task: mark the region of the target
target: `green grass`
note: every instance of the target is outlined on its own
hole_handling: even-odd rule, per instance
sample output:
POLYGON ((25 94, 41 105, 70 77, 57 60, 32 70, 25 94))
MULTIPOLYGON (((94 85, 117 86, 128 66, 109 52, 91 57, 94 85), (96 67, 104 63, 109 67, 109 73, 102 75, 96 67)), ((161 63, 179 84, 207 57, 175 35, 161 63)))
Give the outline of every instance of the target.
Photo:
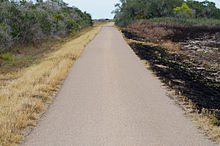
POLYGON ((213 124, 219 126, 220 126, 220 121, 216 119, 212 121, 213 124))
POLYGON ((24 68, 28 68, 32 65, 25 65, 24 68))
POLYGON ((14 60, 14 56, 9 53, 5 53, 7 54, 2 54, 0 55, 0 59, 7 61, 13 61, 14 60))
POLYGON ((7 65, 12 66, 17 65, 14 63, 9 61, 5 61, 3 64, 3 65, 7 65))
POLYGON ((37 57, 32 56, 28 56, 27 60, 31 62, 37 59, 37 57))
POLYGON ((168 17, 160 17, 162 18, 158 18, 146 19, 143 21, 148 22, 156 22, 171 21, 177 24, 187 25, 192 26, 215 26, 220 27, 220 20, 218 19, 201 18, 184 18, 168 17))

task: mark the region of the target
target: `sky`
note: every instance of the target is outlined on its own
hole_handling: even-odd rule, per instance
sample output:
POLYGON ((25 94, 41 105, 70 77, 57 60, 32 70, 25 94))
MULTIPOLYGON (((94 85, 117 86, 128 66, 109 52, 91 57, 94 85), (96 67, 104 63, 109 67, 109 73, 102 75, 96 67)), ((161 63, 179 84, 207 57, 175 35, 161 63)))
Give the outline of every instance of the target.
MULTIPOLYGON (((119 0, 65 0, 63 1, 67 3, 71 6, 74 6, 78 8, 91 14, 93 19, 110 18, 110 19, 114 17, 114 15, 110 13, 115 9, 114 6, 115 4, 119 2, 119 0)), ((220 8, 220 0, 208 0, 215 2, 218 8, 220 8)), ((204 1, 202 0, 197 0, 200 1, 204 1)))
MULTIPOLYGON (((220 8, 220 0, 209 0, 207 1, 215 2, 217 7, 220 8)), ((196 0, 199 1, 205 1, 203 0, 196 0)))
POLYGON ((120 1, 118 0, 65 0, 63 1, 67 3, 71 6, 75 6, 80 9, 80 10, 85 11, 91 14, 93 18, 94 19, 109 18, 113 18, 114 16, 114 15, 110 13, 115 9, 114 5, 120 1))

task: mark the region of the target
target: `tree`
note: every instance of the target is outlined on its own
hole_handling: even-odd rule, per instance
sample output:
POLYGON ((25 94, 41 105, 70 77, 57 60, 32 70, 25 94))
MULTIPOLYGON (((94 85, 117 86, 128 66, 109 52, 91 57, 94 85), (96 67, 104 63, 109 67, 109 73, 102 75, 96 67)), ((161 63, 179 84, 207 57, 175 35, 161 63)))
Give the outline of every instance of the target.
POLYGON ((181 5, 183 1, 184 0, 121 0, 120 3, 115 5, 116 6, 116 10, 114 12, 116 13, 115 17, 116 21, 119 25, 126 25, 130 22, 135 19, 146 19, 155 17, 159 17, 172 16, 173 14, 173 8, 174 8, 181 5))
POLYGON ((61 0, 46 0, 48 1, 38 0, 35 4, 31 1, 23 0, 14 1, 4 0, 0 0, 0 50, 2 50, 9 47, 13 44, 24 43, 32 43, 38 40, 56 35, 65 34, 78 31, 82 28, 84 28, 92 25, 92 20, 91 15, 76 8, 70 7, 65 3, 61 0))
POLYGON ((183 17, 192 17, 193 15, 192 11, 193 12, 192 8, 191 10, 186 3, 183 3, 181 7, 178 7, 174 8, 174 10, 177 14, 178 16, 183 17))
POLYGON ((158 17, 175 17, 174 8, 176 8, 175 12, 179 15, 190 17, 194 16, 194 11, 195 13, 195 17, 203 17, 220 19, 220 9, 216 9, 215 3, 207 1, 201 2, 196 1, 192 0, 120 0, 120 3, 119 3, 115 5, 116 9, 112 12, 115 13, 115 18, 116 24, 120 25, 121 26, 125 26, 129 24, 132 21, 136 19, 146 19, 158 17))
POLYGON ((215 4, 215 3, 207 1, 208 0, 201 2, 200 2, 192 0, 187 0, 186 2, 189 7, 194 10, 195 10, 195 17, 198 18, 202 17, 213 18, 220 19, 220 9, 217 8, 215 4))

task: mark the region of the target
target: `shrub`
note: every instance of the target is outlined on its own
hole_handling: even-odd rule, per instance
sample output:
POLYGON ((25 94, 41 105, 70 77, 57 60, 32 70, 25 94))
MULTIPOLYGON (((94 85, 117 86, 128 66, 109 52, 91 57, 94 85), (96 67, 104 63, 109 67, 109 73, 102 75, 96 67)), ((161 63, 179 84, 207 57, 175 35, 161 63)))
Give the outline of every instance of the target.
POLYGON ((175 16, 174 9, 175 11, 177 16, 180 17, 185 17, 189 18, 194 16, 197 18, 205 18, 216 19, 220 19, 220 9, 216 8, 215 3, 211 2, 207 0, 203 2, 199 2, 194 0, 120 0, 120 3, 116 4, 116 10, 112 12, 115 13, 115 21, 117 25, 122 26, 126 26, 131 22, 134 20, 141 19, 146 19, 166 17, 173 17, 175 16))
POLYGON ((13 44, 12 36, 9 34, 11 34, 11 30, 10 26, 9 26, 5 24, 0 24, 0 51, 6 48, 7 47, 11 47, 13 44))
POLYGON ((145 20, 145 22, 164 22, 168 23, 173 22, 175 24, 185 25, 192 26, 209 26, 220 27, 220 21, 217 19, 201 18, 184 18, 168 17, 162 17, 160 18, 154 18, 145 20))
POLYGON ((23 0, 19 2, 18 1, 0 0, 0 50, 6 49, 10 47, 14 44, 35 42, 40 39, 47 37, 50 37, 56 35, 62 35, 73 32, 78 31, 78 30, 92 25, 92 20, 91 16, 87 13, 80 10, 74 7, 68 7, 68 5, 61 0, 57 0, 45 1, 39 0, 35 3, 29 1, 23 0))
POLYGON ((68 19, 66 25, 67 30, 70 32, 77 32, 80 28, 79 29, 79 24, 77 24, 74 20, 70 19, 68 19))
POLYGON ((115 11, 113 12, 117 15, 115 15, 116 24, 120 25, 121 26, 125 26, 129 24, 132 20, 137 19, 147 19, 157 17, 161 17, 172 16, 173 14, 173 8, 174 8, 182 4, 183 2, 183 0, 125 0, 119 0, 122 2, 119 4, 114 5, 117 7, 115 11))
POLYGON ((197 1, 193 0, 188 0, 186 1, 188 6, 195 11, 195 17, 198 18, 204 17, 209 18, 220 19, 220 9, 217 8, 214 2, 211 2, 207 0, 202 2, 197 1))
POLYGON ((13 61, 14 59, 14 58, 11 54, 7 53, 6 54, 2 54, 2 56, 0 53, 0 59, 6 60, 9 61, 13 61))
POLYGON ((192 8, 191 10, 186 3, 183 3, 181 7, 178 7, 174 8, 174 11, 177 13, 178 17, 192 17, 193 15, 192 11, 193 12, 192 8))

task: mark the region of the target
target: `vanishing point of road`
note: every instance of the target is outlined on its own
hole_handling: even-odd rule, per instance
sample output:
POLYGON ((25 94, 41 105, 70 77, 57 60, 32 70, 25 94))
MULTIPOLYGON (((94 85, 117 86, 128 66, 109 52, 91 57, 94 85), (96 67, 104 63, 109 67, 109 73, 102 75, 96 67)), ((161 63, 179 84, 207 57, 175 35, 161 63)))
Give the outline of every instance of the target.
POLYGON ((26 139, 23 145, 28 146, 207 146, 214 145, 200 134, 190 121, 183 115, 183 111, 166 95, 166 91, 162 88, 159 80, 148 70, 144 66, 125 41, 119 31, 113 27, 113 23, 104 26, 101 31, 91 43, 86 47, 84 52, 74 65, 65 81, 54 102, 38 124, 26 139))

